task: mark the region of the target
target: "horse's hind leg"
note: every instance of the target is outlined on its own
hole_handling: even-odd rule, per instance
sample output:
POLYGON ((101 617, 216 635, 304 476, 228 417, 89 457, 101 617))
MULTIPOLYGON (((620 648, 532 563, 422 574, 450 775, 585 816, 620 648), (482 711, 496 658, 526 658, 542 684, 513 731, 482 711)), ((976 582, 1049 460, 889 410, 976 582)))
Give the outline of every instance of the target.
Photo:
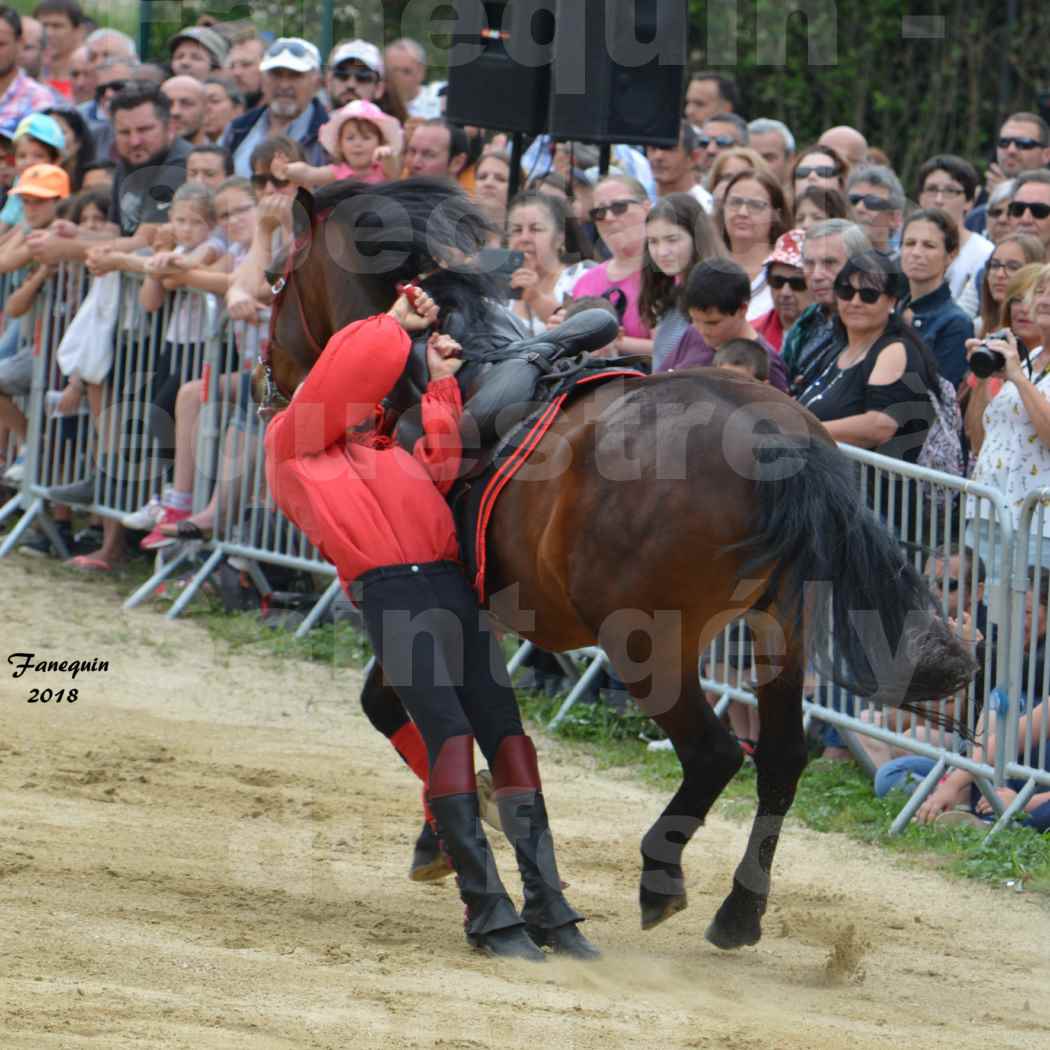
POLYGON ((784 647, 784 635, 777 624, 764 614, 748 618, 755 636, 755 648, 760 677, 767 671, 770 678, 774 672, 762 663, 775 660, 783 666, 780 673, 757 687, 760 719, 760 735, 754 758, 757 771, 758 808, 744 856, 734 875, 732 890, 719 909, 704 936, 719 948, 729 949, 757 943, 761 936, 761 919, 766 909, 770 888, 772 864, 783 820, 794 799, 798 781, 806 763, 807 755, 802 720, 804 657, 801 645, 790 637, 784 647))
POLYGON ((686 661, 678 700, 668 709, 659 712, 646 700, 640 704, 671 738, 682 768, 682 784, 657 821, 644 837, 641 850, 643 867, 640 889, 641 924, 643 930, 651 929, 687 906, 682 860, 683 850, 702 823, 715 800, 740 767, 743 760, 740 748, 729 732, 721 725, 699 686, 696 657, 694 653, 686 661))

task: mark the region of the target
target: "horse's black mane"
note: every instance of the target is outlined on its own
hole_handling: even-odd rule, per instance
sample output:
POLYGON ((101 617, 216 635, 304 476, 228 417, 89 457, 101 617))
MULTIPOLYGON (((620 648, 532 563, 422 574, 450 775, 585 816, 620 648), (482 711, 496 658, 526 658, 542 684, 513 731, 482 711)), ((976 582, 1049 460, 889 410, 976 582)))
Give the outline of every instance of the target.
POLYGON ((374 271, 394 284, 428 274, 422 285, 438 304, 444 315, 454 310, 462 314, 469 325, 478 322, 485 309, 485 301, 497 294, 491 277, 459 261, 474 256, 484 246, 492 232, 492 225, 463 191, 442 179, 415 178, 372 186, 351 180, 340 181, 310 196, 301 191, 299 199, 314 226, 317 222, 341 222, 353 227, 358 250, 365 259, 382 257, 383 267, 374 271))

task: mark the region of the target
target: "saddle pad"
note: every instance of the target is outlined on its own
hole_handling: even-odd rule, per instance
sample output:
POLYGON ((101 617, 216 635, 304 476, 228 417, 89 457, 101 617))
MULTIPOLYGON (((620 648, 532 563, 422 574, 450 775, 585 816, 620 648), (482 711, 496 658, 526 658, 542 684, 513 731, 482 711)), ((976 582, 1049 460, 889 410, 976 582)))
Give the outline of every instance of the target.
POLYGON ((450 494, 449 499, 456 525, 464 569, 482 603, 486 600, 486 530, 498 497, 506 485, 528 460, 567 403, 573 400, 580 388, 618 377, 644 378, 646 373, 631 368, 612 368, 607 370, 581 374, 572 385, 517 425, 496 449, 489 464, 480 475, 457 483, 450 494))

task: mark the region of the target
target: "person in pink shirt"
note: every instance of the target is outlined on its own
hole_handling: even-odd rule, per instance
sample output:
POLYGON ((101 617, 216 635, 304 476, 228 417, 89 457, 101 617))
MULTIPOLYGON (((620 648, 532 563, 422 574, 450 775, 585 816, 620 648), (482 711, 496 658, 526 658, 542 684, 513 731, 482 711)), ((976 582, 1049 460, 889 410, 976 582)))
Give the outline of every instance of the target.
POLYGON ((646 216, 650 208, 648 196, 640 183, 631 177, 617 174, 606 177, 595 187, 592 206, 589 215, 613 257, 583 274, 572 288, 573 299, 588 296, 603 296, 614 301, 621 296, 625 308, 622 316, 621 335, 614 345, 614 354, 651 354, 653 343, 651 332, 640 317, 641 276, 646 240, 646 216))
POLYGON ((320 187, 343 179, 355 179, 367 183, 376 183, 394 180, 400 174, 403 133, 399 122, 370 101, 355 99, 332 114, 319 131, 319 141, 332 159, 332 164, 316 167, 303 162, 289 162, 285 157, 275 157, 272 170, 274 176, 308 188, 320 187))

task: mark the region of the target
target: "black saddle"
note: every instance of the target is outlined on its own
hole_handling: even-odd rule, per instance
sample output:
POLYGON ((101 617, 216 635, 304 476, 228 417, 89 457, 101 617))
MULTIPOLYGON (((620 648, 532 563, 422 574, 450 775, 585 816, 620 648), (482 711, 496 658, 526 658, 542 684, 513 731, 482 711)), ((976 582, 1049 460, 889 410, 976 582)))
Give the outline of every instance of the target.
MULTIPOLYGON (((607 345, 618 336, 618 322, 607 311, 596 309, 581 312, 559 326, 535 336, 528 336, 522 322, 508 310, 494 304, 481 331, 465 331, 460 315, 451 314, 443 329, 463 346, 464 365, 457 374, 464 406, 463 434, 465 448, 487 447, 533 409, 537 400, 543 400, 543 382, 566 377, 583 356, 607 345)), ((395 433, 398 443, 410 451, 422 433, 420 400, 429 380, 425 339, 414 342, 405 372, 384 404, 400 417, 395 433)))

